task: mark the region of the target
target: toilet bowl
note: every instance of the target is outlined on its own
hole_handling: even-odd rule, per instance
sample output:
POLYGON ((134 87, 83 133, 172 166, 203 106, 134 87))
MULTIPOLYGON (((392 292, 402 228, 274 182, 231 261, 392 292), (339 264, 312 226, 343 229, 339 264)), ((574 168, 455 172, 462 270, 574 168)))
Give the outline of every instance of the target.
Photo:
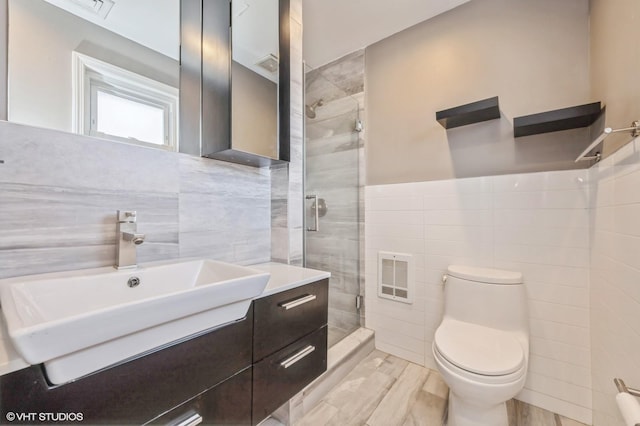
POLYGON ((450 390, 448 426, 508 426, 506 402, 522 390, 525 383, 529 357, 528 320, 524 287, 521 273, 482 268, 475 268, 452 265, 448 269, 445 291, 445 306, 443 319, 435 334, 432 350, 437 367, 450 390))

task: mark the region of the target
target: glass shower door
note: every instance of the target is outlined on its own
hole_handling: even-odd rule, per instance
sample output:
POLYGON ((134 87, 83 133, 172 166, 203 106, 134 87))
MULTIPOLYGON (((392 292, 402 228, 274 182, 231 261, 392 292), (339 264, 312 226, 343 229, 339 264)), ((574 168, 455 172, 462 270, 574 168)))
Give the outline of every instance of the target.
POLYGON ((359 121, 359 102, 331 83, 319 73, 313 71, 307 74, 305 120, 305 266, 331 272, 329 287, 329 347, 361 326, 357 298, 360 294, 360 214, 359 157, 361 153, 361 143, 357 129, 359 121))

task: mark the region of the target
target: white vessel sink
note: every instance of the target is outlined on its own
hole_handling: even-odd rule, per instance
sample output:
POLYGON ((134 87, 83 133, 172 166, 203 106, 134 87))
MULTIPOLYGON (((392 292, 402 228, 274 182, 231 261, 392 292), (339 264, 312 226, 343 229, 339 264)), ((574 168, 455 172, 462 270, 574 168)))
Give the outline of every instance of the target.
POLYGON ((261 294, 269 279, 269 273, 241 266, 210 260, 194 260, 158 263, 131 270, 118 270, 106 268, 15 278, 0 281, 0 302, 7 326, 8 333, 18 353, 30 364, 44 363, 48 378, 54 385, 66 382, 175 341, 244 317, 253 298, 261 294), (130 278, 139 278, 139 286, 129 287, 130 278))

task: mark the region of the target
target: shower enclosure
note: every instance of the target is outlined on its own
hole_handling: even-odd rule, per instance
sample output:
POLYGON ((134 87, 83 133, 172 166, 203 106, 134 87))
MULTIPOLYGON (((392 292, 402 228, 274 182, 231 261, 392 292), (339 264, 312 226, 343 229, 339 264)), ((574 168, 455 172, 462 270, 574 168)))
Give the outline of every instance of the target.
POLYGON ((360 158, 362 151, 360 112, 363 96, 361 87, 343 87, 344 80, 329 68, 322 68, 306 72, 305 145, 305 239, 304 262, 307 267, 331 272, 329 287, 329 347, 359 327, 361 315, 360 306, 360 255, 362 248, 360 239, 362 222, 360 203, 362 189, 360 185, 360 158))

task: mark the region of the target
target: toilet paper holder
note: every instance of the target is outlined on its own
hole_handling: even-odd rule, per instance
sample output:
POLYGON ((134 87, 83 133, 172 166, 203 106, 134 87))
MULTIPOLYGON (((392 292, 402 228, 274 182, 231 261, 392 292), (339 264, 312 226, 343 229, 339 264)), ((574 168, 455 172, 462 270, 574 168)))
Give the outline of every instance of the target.
POLYGON ((640 389, 638 389, 627 387, 623 380, 618 378, 614 378, 614 382, 619 392, 627 393, 632 395, 636 397, 640 397, 640 389))

